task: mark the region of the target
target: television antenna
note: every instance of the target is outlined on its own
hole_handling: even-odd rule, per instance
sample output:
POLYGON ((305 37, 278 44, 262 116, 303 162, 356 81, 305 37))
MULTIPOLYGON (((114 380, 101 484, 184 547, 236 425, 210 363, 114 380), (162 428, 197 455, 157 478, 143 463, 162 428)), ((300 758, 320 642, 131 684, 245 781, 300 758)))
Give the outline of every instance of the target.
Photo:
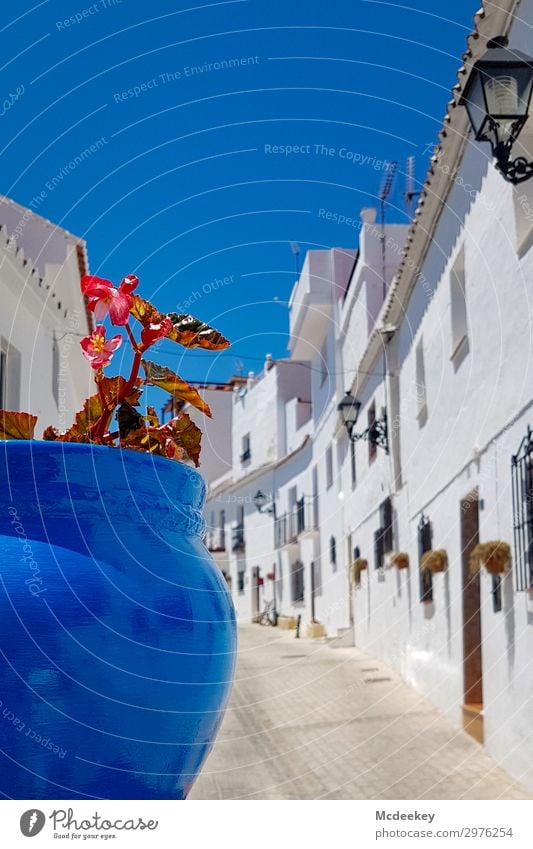
POLYGON ((415 181, 415 157, 412 155, 407 157, 406 164, 406 172, 405 176, 406 178, 404 196, 407 212, 410 218, 412 217, 414 203, 414 199, 420 195, 422 191, 415 191, 414 187, 415 181))
POLYGON ((398 161, 389 161, 386 166, 386 171, 382 180, 378 195, 380 203, 381 234, 382 274, 383 300, 385 300, 386 294, 386 260, 385 237, 385 210, 387 201, 392 191, 398 166, 398 161))
POLYGON ((295 269, 296 276, 298 277, 300 272, 299 266, 300 250, 300 245, 294 241, 290 241, 290 245, 291 251, 294 257, 295 269))

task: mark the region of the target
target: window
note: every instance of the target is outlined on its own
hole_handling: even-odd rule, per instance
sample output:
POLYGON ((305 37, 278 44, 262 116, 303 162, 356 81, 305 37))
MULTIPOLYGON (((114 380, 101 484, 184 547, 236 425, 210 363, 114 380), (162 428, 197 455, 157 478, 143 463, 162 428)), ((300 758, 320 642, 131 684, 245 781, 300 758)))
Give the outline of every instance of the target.
POLYGON ((239 594, 243 594, 244 592, 245 578, 245 572, 240 570, 237 574, 238 580, 238 592, 239 594))
POLYGON ((432 549, 432 533, 431 524, 428 518, 422 515, 417 529, 418 539, 419 569, 420 593, 420 602, 425 603, 433 601, 433 581, 432 572, 428 569, 422 569, 422 558, 424 553, 432 549))
POLYGON ((299 559, 292 564, 291 581, 292 599, 293 603, 304 602, 304 568, 303 564, 299 559))
POLYGON ((329 446, 326 451, 326 456, 325 460, 326 464, 326 488, 328 489, 332 486, 333 482, 333 453, 332 448, 333 447, 329 446))
MULTIPOLYGON (((375 402, 372 402, 367 412, 367 425, 369 429, 373 427, 375 423, 376 419, 376 411, 375 402)), ((369 464, 373 461, 376 456, 377 452, 377 445, 369 440, 368 443, 368 452, 369 464)))
POLYGON ((357 480, 356 471, 356 463, 355 444, 355 440, 350 439, 350 457, 351 479, 351 484, 353 490, 356 485, 357 480))
POLYGON ((20 409, 21 358, 20 353, 6 340, 0 337, 0 409, 6 409, 15 411, 20 409))
POLYGON ((237 511, 237 520, 232 529, 232 551, 243 551, 245 548, 244 523, 244 506, 239 504, 237 511))
POLYGON ((240 457, 241 463, 245 463, 251 459, 251 453, 250 434, 248 433, 242 437, 242 452, 240 457))
POLYGON ((336 566, 337 559, 336 548, 336 540, 334 536, 331 536, 329 541, 330 561, 333 566, 336 566))
POLYGON ((381 526, 384 540, 384 551, 385 553, 393 551, 394 546, 393 537, 393 526, 392 503, 391 499, 387 497, 380 507, 381 526))
POLYGON ((514 552, 515 586, 518 591, 533 589, 533 434, 529 427, 520 445, 517 454, 512 457, 512 488, 513 504, 514 552))
POLYGON ((392 551, 394 546, 393 533, 393 526, 392 503, 389 497, 380 506, 380 527, 374 532, 374 544, 375 566, 376 570, 382 568, 384 564, 384 555, 388 552, 392 551))
POLYGON ((417 411, 416 415, 421 426, 424 424, 427 417, 427 401, 426 388, 425 365, 424 356, 423 339, 421 339, 416 348, 416 403, 417 411))
POLYGON ((452 358, 456 356, 462 348, 467 336, 467 311, 465 285, 465 276, 464 247, 459 252, 450 274, 450 297, 452 340, 452 358))
POLYGON ((323 386, 328 376, 328 342, 327 337, 321 348, 320 353, 320 386, 323 386))

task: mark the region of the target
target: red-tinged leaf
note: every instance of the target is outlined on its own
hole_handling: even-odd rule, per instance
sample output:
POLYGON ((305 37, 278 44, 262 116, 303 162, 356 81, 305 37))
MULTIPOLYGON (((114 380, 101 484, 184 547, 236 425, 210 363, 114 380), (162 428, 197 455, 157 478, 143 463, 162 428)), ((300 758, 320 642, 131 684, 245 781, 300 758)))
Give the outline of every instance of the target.
POLYGON ((179 415, 167 423, 166 427, 171 428, 172 438, 175 444, 179 447, 185 450, 188 457, 194 462, 195 466, 199 466, 199 460, 201 448, 202 431, 194 423, 186 413, 180 413, 179 415))
MULTIPOLYGON (((110 378, 104 377, 100 380, 100 386, 105 399, 106 404, 111 411, 117 406, 119 399, 119 394, 124 388, 126 381, 124 377, 120 376, 110 378)), ((136 386, 128 396, 123 400, 132 406, 136 406, 142 393, 140 388, 141 381, 137 381, 136 386)))
POLYGON ((96 441, 100 441, 92 438, 92 432, 96 423, 103 413, 102 402, 98 394, 88 398, 85 402, 83 409, 76 414, 75 421, 69 430, 59 438, 61 441, 70 442, 80 442, 84 443, 96 441))
POLYGON ((0 410, 0 440, 33 440, 37 417, 24 412, 16 412, 0 410))
POLYGON ((191 420, 187 414, 181 413, 169 422, 158 427, 141 427, 128 433, 126 437, 121 440, 121 447, 168 457, 177 460, 189 459, 198 467, 199 461, 201 437, 201 431, 191 420))
POLYGON ((146 360, 142 360, 142 365, 146 374, 146 378, 147 382, 158 387, 163 389, 171 394, 173 398, 187 402, 208 416, 212 415, 208 404, 202 399, 197 390, 169 369, 146 360))
POLYGON ((126 402, 123 402, 118 409, 116 417, 119 427, 119 433, 121 438, 125 438, 130 433, 144 426, 144 418, 140 415, 136 409, 126 402))
POLYGON ((42 438, 46 441, 58 441, 61 437, 61 433, 57 429, 50 425, 45 428, 42 438))
POLYGON ((157 325, 165 316, 158 311, 150 302, 135 294, 132 297, 132 304, 130 308, 130 314, 136 319, 145 327, 152 323, 157 325))
POLYGON ((149 425, 153 427, 159 427, 160 423, 159 418, 156 412, 154 407, 150 406, 147 406, 147 412, 144 418, 148 421, 149 425))
POLYGON ((188 348, 200 347, 209 350, 222 350, 229 347, 230 343, 220 332, 191 315, 185 314, 170 313, 166 315, 160 312, 149 302, 137 295, 133 295, 130 314, 140 322, 145 328, 152 324, 159 324, 166 319, 170 319, 173 326, 166 337, 188 348))
POLYGON ((173 329, 166 337, 188 348, 193 348, 197 347, 209 350, 222 350, 230 346, 230 342, 218 331, 191 315, 183 314, 169 313, 167 317, 172 321, 173 329))
POLYGON ((163 446, 164 441, 160 432, 159 428, 142 426, 128 433, 120 442, 121 447, 148 453, 164 455, 163 446))

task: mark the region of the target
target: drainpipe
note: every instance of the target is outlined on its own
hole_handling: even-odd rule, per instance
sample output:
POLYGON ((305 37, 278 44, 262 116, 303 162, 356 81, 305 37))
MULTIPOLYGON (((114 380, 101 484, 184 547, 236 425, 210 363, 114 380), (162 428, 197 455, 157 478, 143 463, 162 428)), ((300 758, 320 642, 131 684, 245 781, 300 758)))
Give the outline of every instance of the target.
POLYGON ((400 393, 399 370, 399 337, 396 326, 385 326, 379 330, 383 341, 385 361, 385 376, 388 404, 387 416, 388 420, 388 434, 391 468, 394 491, 398 491, 402 484, 402 477, 400 443, 400 393))

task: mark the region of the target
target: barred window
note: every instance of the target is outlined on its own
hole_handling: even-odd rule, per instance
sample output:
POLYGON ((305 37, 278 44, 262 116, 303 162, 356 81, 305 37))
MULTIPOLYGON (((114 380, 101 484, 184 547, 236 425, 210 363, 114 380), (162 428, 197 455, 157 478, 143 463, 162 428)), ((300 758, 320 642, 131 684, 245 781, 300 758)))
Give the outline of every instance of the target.
POLYGON ((380 527, 374 532, 374 546, 375 568, 378 569, 383 567, 384 563, 384 555, 394 550, 393 519, 392 502, 390 498, 386 498, 380 506, 380 527))
POLYGON ((512 478, 513 512, 515 588, 519 591, 533 588, 533 443, 531 430, 528 426, 527 432, 520 445, 517 454, 513 455, 511 464, 512 478))
POLYGON ((292 572, 291 576, 292 580, 292 602, 304 602, 304 564, 298 560, 292 564, 292 572))

